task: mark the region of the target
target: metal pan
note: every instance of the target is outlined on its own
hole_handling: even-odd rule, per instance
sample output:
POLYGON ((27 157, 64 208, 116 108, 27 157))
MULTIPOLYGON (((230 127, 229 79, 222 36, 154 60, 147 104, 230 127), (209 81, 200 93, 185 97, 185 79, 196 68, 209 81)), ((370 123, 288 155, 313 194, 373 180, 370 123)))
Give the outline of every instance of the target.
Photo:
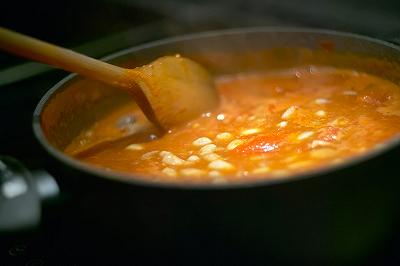
MULTIPOLYGON (((68 143, 83 130, 121 103, 131 100, 127 95, 76 75, 70 75, 50 89, 37 106, 33 118, 33 129, 38 140, 49 155, 47 169, 57 180, 62 190, 71 192, 86 204, 97 206, 88 216, 104 227, 106 231, 121 237, 130 237, 144 249, 152 249, 157 254, 176 254, 189 260, 195 256, 199 262, 213 255, 216 262, 224 262, 225 257, 243 259, 247 262, 264 264, 270 262, 323 265, 328 263, 341 264, 360 262, 378 245, 386 240, 398 224, 400 193, 398 193, 400 170, 397 166, 400 151, 398 138, 386 142, 382 148, 371 151, 362 156, 337 165, 280 180, 220 185, 201 185, 158 183, 149 182, 139 176, 122 174, 93 167, 80 162, 62 152, 68 143)), ((251 28, 196 34, 152 43, 119 52, 105 59, 116 64, 133 67, 150 61, 162 55, 179 53, 199 61, 215 75, 275 69, 309 65, 325 65, 361 70, 400 83, 400 49, 390 43, 358 35, 322 30, 291 28, 251 28)))

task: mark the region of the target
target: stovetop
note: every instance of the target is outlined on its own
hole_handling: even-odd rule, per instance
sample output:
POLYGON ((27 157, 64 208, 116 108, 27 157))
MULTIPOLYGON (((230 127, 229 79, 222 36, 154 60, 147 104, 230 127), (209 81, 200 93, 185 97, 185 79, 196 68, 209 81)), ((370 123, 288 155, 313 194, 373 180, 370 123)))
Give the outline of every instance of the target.
MULTIPOLYGON (((18 16, 14 15, 19 10, 16 2, 6 4, 0 19, 0 24, 69 47, 96 57, 100 57, 120 49, 157 39, 190 32, 245 26, 298 26, 327 28, 361 33, 384 39, 400 40, 400 14, 397 1, 380 1, 379 5, 372 1, 328 1, 304 0, 300 6, 294 1, 285 0, 275 1, 263 1, 249 0, 245 2, 236 0, 228 1, 204 1, 200 4, 196 1, 173 0, 133 1, 120 0, 114 1, 81 1, 74 0, 25 4, 25 11, 18 16)), ((86 230, 92 226, 80 216, 75 207, 73 195, 55 204, 44 205, 41 225, 32 231, 19 234, 11 234, 0 238, 0 265, 110 265, 123 264, 124 259, 129 259, 129 264, 160 264, 151 252, 135 251, 135 245, 130 239, 114 239, 102 233, 96 234, 96 230, 86 230)), ((58 70, 52 70, 39 64, 29 62, 0 53, 0 154, 12 156, 18 159, 30 169, 41 169, 44 164, 44 154, 35 140, 31 128, 32 113, 41 96, 53 85, 68 73, 58 70)), ((399 234, 392 237, 385 245, 377 247, 367 260, 365 265, 400 265, 400 228, 399 234)), ((177 257, 164 261, 165 265, 182 263, 177 257)), ((226 263, 238 264, 238 261, 230 261, 228 257, 226 263)))

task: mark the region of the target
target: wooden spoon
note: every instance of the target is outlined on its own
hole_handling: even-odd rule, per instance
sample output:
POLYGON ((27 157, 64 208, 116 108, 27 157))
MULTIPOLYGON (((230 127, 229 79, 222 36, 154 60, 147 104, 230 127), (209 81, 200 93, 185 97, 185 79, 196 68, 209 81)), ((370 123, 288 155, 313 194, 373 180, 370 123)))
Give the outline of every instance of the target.
POLYGON ((216 106, 218 102, 218 96, 213 87, 212 78, 204 68, 192 60, 179 56, 164 56, 147 65, 131 69, 121 68, 58 46, 0 27, 0 48, 13 53, 72 72, 78 73, 89 78, 100 81, 130 92, 148 119, 163 129, 169 129, 188 121, 216 106))

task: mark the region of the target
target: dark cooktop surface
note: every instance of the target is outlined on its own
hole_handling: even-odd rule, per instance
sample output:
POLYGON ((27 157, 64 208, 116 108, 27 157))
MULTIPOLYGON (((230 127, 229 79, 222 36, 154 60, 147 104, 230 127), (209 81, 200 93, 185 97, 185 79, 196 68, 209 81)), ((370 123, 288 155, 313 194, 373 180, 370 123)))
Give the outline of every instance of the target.
MULTIPOLYGON (((232 27, 268 25, 319 27, 356 32, 394 41, 400 39, 400 11, 397 1, 388 1, 384 4, 373 1, 303 1, 301 6, 294 1, 284 0, 278 1, 218 1, 205 1, 201 4, 196 1, 160 1, 91 1, 46 1, 26 3, 22 13, 16 15, 19 3, 9 2, 1 9, 0 24, 63 45, 73 48, 96 57, 100 57, 120 49, 169 36, 191 32, 232 27)), ((72 195, 57 203, 44 206, 42 219, 40 227, 28 233, 14 234, 0 238, 0 265, 85 265, 148 264, 187 264, 187 261, 181 261, 178 255, 164 256, 161 261, 149 250, 140 250, 140 244, 131 239, 116 239, 97 229, 80 214, 89 210, 77 207, 72 195)), ((44 154, 32 135, 31 122, 33 110, 43 94, 53 85, 68 73, 58 70, 53 70, 0 52, 0 154, 12 156, 18 159, 30 169, 40 169, 44 164, 44 154)), ((398 234, 371 253, 364 265, 400 265, 400 230, 398 234)), ((226 258, 226 264, 246 264, 238 259, 226 258)))

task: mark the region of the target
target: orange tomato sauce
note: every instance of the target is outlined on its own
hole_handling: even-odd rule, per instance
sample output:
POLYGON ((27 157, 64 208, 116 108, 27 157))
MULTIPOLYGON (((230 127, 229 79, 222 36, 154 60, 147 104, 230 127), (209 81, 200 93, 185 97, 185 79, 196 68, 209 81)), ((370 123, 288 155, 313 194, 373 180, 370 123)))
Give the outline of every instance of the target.
POLYGON ((184 125, 160 136, 146 120, 134 104, 123 106, 77 137, 67 148, 65 152, 87 163, 118 172, 130 173, 144 179, 161 182, 221 183, 283 178, 291 175, 340 163, 351 157, 359 156, 372 149, 379 148, 382 144, 400 133, 400 87, 389 81, 364 73, 351 70, 322 67, 306 67, 272 72, 243 74, 223 76, 216 79, 216 87, 220 95, 221 102, 219 107, 184 125), (110 136, 118 136, 118 132, 124 132, 124 137, 106 138, 110 136), (89 143, 97 143, 90 147, 89 143))

